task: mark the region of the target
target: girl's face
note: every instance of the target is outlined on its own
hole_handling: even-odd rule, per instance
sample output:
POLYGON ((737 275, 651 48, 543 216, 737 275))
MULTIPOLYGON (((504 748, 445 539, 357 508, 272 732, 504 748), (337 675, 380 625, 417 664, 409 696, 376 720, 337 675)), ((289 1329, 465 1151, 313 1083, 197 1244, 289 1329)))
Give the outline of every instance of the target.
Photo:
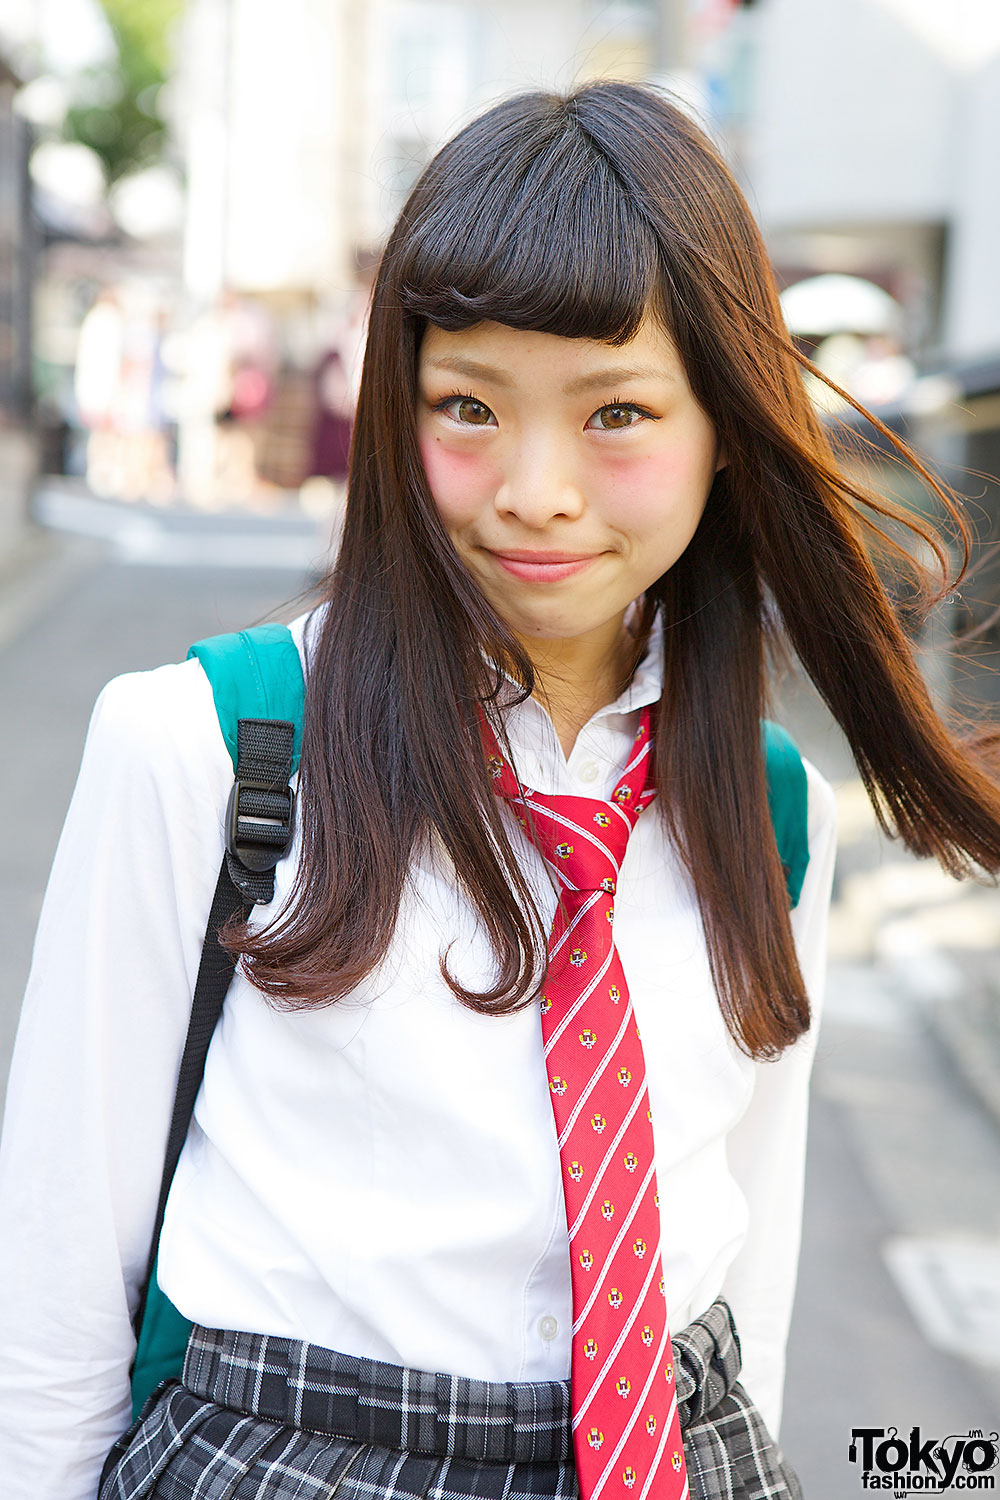
POLYGON ((596 642, 616 637, 628 606, 674 564, 691 540, 702 514, 714 474, 724 463, 712 424, 695 399, 672 340, 650 316, 632 341, 622 346, 516 329, 490 321, 456 333, 428 325, 419 358, 418 435, 430 490, 458 552, 490 603, 524 642, 590 637, 596 642))

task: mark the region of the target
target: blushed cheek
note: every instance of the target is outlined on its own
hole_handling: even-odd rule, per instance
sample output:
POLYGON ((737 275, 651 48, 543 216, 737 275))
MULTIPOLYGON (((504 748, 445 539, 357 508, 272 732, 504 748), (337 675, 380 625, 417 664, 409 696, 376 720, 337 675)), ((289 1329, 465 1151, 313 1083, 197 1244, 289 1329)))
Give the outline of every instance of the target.
POLYGON ((712 477, 706 454, 674 448, 663 453, 610 460, 604 466, 600 476, 610 510, 608 519, 627 528, 642 531, 651 526, 663 525, 681 528, 695 524, 704 507, 712 477))
POLYGON ((431 493, 445 522, 453 524, 473 519, 495 495, 499 486, 499 478, 494 465, 475 452, 457 452, 435 438, 421 435, 418 442, 431 493))

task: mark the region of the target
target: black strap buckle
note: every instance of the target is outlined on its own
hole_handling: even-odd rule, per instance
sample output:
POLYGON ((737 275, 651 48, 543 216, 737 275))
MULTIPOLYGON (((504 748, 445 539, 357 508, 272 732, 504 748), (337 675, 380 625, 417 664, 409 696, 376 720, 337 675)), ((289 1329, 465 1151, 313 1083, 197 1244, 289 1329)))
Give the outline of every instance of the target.
POLYGON ((227 804, 225 827, 227 851, 247 870, 258 873, 273 869, 287 852, 292 842, 294 824, 295 794, 291 787, 242 778, 234 780, 227 804))

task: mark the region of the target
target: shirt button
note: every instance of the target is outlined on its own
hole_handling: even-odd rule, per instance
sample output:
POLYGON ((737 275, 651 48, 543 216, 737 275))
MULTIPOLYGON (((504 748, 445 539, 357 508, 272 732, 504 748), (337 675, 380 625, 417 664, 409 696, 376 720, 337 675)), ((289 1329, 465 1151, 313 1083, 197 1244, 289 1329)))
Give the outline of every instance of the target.
POLYGON ((558 1332, 558 1323, 556 1319, 549 1314, 540 1318, 537 1326, 539 1335, 543 1340, 550 1341, 555 1338, 558 1332))
POLYGON ((600 774, 600 769, 598 765, 595 761, 590 760, 583 763, 580 768, 578 774, 578 779, 584 782, 591 783, 597 780, 600 774))

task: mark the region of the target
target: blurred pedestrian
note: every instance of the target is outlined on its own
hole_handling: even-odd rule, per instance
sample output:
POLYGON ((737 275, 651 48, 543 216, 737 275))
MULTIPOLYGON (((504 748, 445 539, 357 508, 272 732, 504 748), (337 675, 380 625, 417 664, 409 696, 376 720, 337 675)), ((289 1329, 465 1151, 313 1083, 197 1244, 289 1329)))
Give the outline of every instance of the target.
POLYGON ((98 495, 113 495, 116 491, 120 473, 120 450, 118 427, 122 389, 125 336, 125 324, 118 294, 112 286, 104 286, 81 322, 78 338, 74 372, 74 391, 80 423, 88 430, 86 473, 88 485, 98 495))
POLYGON ((265 308, 227 287, 194 321, 185 337, 178 462, 180 491, 184 499, 201 508, 210 509, 247 500, 266 487, 259 478, 256 449, 258 426, 273 397, 276 356, 270 319, 265 308))
POLYGON ((213 896, 250 889, 263 911, 226 928, 222 940, 239 960, 170 1191, 151 1295, 190 1331, 186 1360, 157 1388, 109 1458, 100 1498, 452 1496, 790 1500, 802 1491, 777 1442, 800 1233, 808 1087, 819 1015, 835 835, 832 788, 765 715, 765 644, 789 642, 843 727, 871 793, 908 846, 956 870, 1000 871, 1000 791, 991 736, 960 740, 936 716, 893 607, 860 541, 867 497, 840 473, 804 390, 760 236, 731 173, 693 122, 653 89, 606 83, 506 99, 458 133, 421 175, 386 246, 372 300, 343 541, 320 606, 282 630, 201 644, 195 660, 117 679, 101 694, 45 902, 13 1066, 0 1179, 0 1464, 7 1500, 93 1500, 105 1451, 127 1422, 135 1313, 154 1236, 158 1185, 201 940, 213 896), (265 641, 286 654, 238 750, 262 761, 224 817, 234 782, 212 662, 258 663, 265 641), (294 711, 285 694, 302 666, 308 691, 294 843, 284 852, 294 711), (284 723, 281 773, 260 747, 284 723), (276 845, 274 894, 252 883, 276 845))
POLYGON ((167 420, 163 402, 165 372, 162 353, 166 313, 149 295, 135 295, 125 319, 119 399, 116 412, 116 423, 119 439, 120 464, 114 492, 117 498, 166 504, 174 497, 175 482, 168 446, 167 420))
POLYGON ((330 346, 322 356, 315 370, 316 413, 314 421, 309 472, 311 476, 322 476, 341 482, 346 481, 354 408, 343 357, 338 348, 330 346))

